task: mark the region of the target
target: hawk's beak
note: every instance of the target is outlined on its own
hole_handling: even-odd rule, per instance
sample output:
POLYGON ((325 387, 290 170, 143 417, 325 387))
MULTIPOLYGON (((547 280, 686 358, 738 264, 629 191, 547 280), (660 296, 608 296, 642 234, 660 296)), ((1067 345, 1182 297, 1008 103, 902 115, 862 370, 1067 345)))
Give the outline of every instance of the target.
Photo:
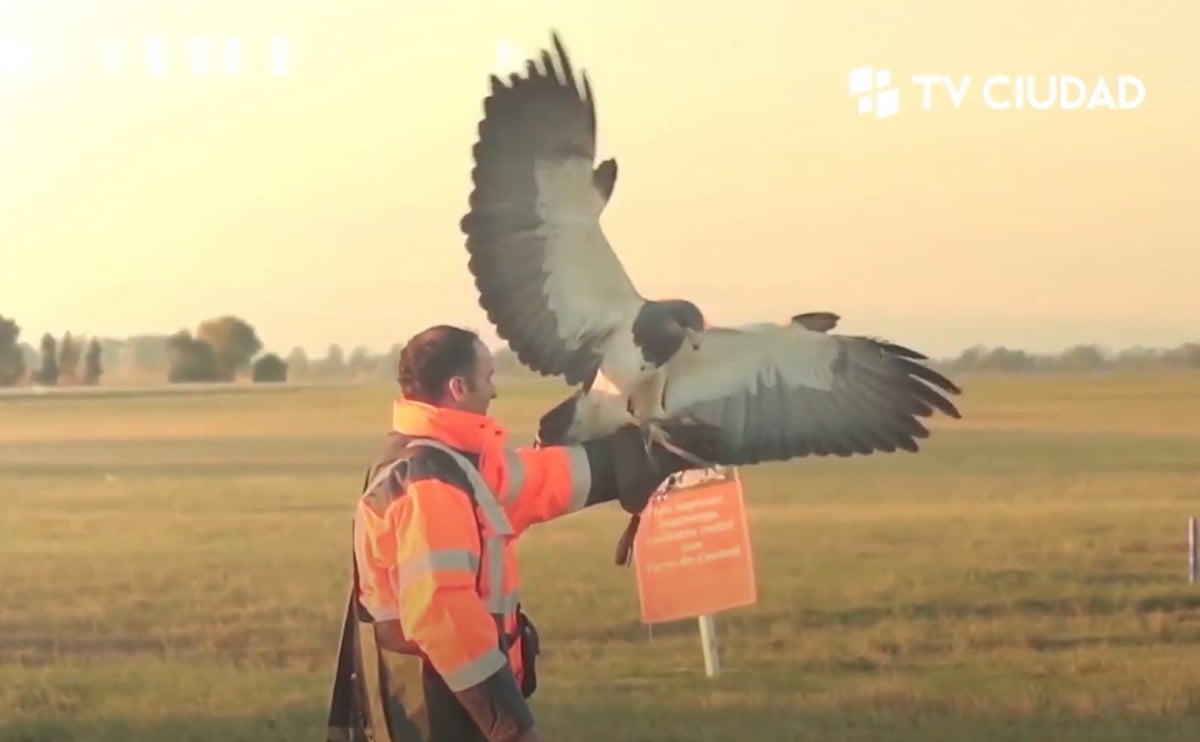
POLYGON ((703 330, 697 330, 690 328, 685 328, 685 335, 687 339, 691 344, 694 350, 698 350, 700 346, 704 334, 703 330))

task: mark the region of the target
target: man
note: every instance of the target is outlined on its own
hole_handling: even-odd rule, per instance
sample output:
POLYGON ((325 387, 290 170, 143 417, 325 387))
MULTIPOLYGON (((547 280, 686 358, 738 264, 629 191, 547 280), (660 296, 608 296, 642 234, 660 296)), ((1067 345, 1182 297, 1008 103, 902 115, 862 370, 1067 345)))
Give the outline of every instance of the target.
MULTIPOLYGON (((639 429, 632 424, 604 439, 577 446, 509 448, 506 429, 486 414, 495 392, 491 353, 473 332, 440 324, 415 335, 403 348, 397 373, 401 394, 393 403, 392 427, 381 460, 369 469, 354 523, 354 580, 348 605, 329 721, 329 740, 371 739, 383 742, 542 742, 526 700, 536 688, 537 635, 520 605, 515 540, 529 527, 615 498, 627 512, 639 513, 654 490, 671 474, 688 468, 688 462, 656 445, 647 449, 639 429)), ((712 456, 714 443, 709 430, 683 424, 668 431, 680 444, 701 456, 712 456)))

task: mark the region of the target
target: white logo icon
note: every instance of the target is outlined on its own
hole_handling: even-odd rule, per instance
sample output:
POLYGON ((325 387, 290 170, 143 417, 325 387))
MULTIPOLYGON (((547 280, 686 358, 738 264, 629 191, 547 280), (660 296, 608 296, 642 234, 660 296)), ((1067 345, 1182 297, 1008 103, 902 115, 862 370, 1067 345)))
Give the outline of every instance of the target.
POLYGON ((886 69, 875 70, 872 66, 868 65, 852 69, 849 74, 849 95, 857 97, 857 108, 860 115, 873 113, 877 119, 899 114, 899 89, 891 85, 891 71, 886 69))

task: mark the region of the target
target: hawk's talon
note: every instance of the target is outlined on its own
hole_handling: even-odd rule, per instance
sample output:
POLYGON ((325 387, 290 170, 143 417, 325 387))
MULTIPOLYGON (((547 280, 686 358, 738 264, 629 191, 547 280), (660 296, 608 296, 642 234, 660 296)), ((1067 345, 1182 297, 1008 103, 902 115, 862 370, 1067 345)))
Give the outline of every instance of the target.
MULTIPOLYGON (((656 443, 663 448, 691 463, 701 469, 708 469, 716 465, 678 446, 672 442, 669 434, 661 421, 654 419, 647 419, 638 421, 638 426, 642 432, 646 455, 656 470, 657 466, 651 454, 651 448, 656 443)), ((691 415, 687 415, 679 420, 686 423, 701 424, 700 420, 691 415)))

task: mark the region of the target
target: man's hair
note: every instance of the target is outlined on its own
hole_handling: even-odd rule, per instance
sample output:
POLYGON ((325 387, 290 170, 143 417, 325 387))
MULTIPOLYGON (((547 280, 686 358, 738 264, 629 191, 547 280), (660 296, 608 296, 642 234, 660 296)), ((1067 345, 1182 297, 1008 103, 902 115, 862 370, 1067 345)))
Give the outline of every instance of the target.
POLYGON ((397 377, 404 398, 433 404, 440 400, 448 382, 454 375, 466 376, 469 385, 476 361, 475 341, 479 338, 474 332, 450 325, 436 325, 422 331, 411 338, 400 352, 397 377))

